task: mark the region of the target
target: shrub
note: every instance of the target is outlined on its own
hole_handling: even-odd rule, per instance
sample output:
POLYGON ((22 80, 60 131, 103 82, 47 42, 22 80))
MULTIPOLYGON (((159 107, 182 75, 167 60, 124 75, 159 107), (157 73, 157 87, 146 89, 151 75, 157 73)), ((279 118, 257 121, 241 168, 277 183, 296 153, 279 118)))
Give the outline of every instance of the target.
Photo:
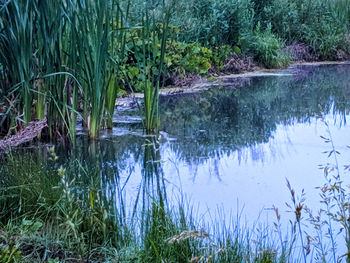
POLYGON ((180 28, 178 39, 184 42, 198 42, 204 45, 218 46, 226 44, 232 45, 237 43, 241 35, 248 31, 251 31, 253 27, 253 16, 254 12, 250 0, 239 0, 235 1, 231 0, 195 0, 193 1, 179 1, 173 17, 172 23, 180 28))
POLYGON ((263 26, 267 26, 269 22, 269 17, 267 12, 265 11, 268 9, 272 6, 275 1, 276 0, 251 0, 254 12, 254 25, 257 25, 259 22, 263 24, 263 26))
MULTIPOLYGON (((226 45, 222 46, 213 48, 213 60, 216 68, 220 70, 223 69, 225 61, 226 61, 229 56, 233 54, 233 50, 230 46, 226 45)), ((236 45, 234 48, 235 53, 240 54, 241 52, 241 51, 236 45)))
POLYGON ((318 25, 303 25, 303 31, 304 33, 303 38, 304 42, 312 47, 314 51, 318 53, 322 59, 337 59, 337 51, 342 50, 348 52, 348 48, 349 44, 347 38, 346 39, 347 30, 345 26, 335 22, 330 18, 322 20, 318 25))
MULTIPOLYGON (((170 41, 167 47, 167 51, 165 60, 167 64, 169 71, 175 73, 179 74, 184 76, 186 72, 189 73, 206 74, 210 68, 214 67, 219 70, 222 69, 227 58, 233 53, 233 49, 229 45, 217 46, 212 48, 204 47, 197 43, 186 44, 182 42, 170 41)), ((239 48, 235 46, 235 51, 236 53, 240 52, 239 48)))
POLYGON ((213 58, 213 53, 211 49, 205 47, 201 47, 199 44, 195 43, 191 44, 187 44, 182 45, 180 44, 183 57, 181 59, 179 65, 183 67, 186 71, 193 73, 198 73, 203 74, 207 73, 207 72, 212 65, 211 62, 212 56, 213 58))
POLYGON ((273 33, 286 40, 289 44, 297 42, 305 44, 312 48, 311 53, 318 53, 321 59, 338 59, 337 51, 341 50, 346 53, 349 45, 345 39, 349 29, 350 15, 350 0, 327 1, 313 0, 308 1, 302 0, 295 0, 291 1, 285 0, 274 0, 271 4, 264 7, 263 12, 265 19, 262 23, 266 22, 271 23, 273 29, 273 33))
POLYGON ((253 54, 255 59, 269 68, 284 67, 288 65, 291 61, 291 56, 281 49, 284 47, 284 42, 273 34, 271 31, 271 24, 264 30, 261 29, 261 25, 259 22, 256 28, 253 33, 254 34, 249 34, 242 38, 241 41, 242 46, 249 52, 253 54))
POLYGON ((274 0, 271 4, 264 9, 264 14, 265 18, 264 22, 268 24, 271 23, 272 28, 274 33, 280 37, 288 42, 292 42, 298 39, 300 32, 299 14, 296 2, 287 0, 274 0))

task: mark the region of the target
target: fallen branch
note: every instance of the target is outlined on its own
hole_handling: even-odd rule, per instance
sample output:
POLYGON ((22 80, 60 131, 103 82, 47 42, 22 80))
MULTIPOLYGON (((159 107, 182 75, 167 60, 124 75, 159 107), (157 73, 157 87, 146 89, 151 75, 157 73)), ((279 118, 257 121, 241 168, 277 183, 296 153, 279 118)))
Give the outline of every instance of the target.
POLYGON ((45 117, 43 120, 30 122, 26 128, 14 135, 10 136, 7 137, 2 140, 0 140, 0 150, 5 150, 10 148, 17 147, 23 144, 31 141, 37 137, 38 137, 41 131, 46 127, 47 127, 47 121, 45 117))

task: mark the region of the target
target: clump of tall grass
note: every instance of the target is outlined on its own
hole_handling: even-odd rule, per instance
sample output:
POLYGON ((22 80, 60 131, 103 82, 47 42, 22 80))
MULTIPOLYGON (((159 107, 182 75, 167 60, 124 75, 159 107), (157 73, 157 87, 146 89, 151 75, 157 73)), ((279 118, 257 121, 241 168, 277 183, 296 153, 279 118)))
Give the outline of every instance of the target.
POLYGON ((289 54, 282 50, 284 46, 284 42, 272 33, 271 23, 269 24, 265 30, 262 28, 260 22, 252 34, 248 34, 240 39, 241 43, 246 50, 254 55, 255 59, 263 64, 269 68, 279 68, 288 66, 291 62, 292 58, 289 54))
POLYGON ((96 138, 102 123, 106 101, 107 91, 109 87, 111 79, 111 71, 108 70, 114 68, 109 53, 109 49, 112 42, 111 38, 113 30, 112 18, 117 10, 116 1, 78 1, 73 7, 71 11, 73 32, 74 32, 76 41, 75 46, 79 53, 79 59, 81 70, 81 77, 84 81, 83 84, 84 106, 84 116, 87 122, 90 137, 96 138))
POLYGON ((1 4, 0 8, 2 20, 1 18, 0 55, 0 60, 5 72, 10 79, 10 83, 17 84, 16 88, 22 99, 20 103, 23 110, 24 121, 28 122, 31 121, 31 115, 33 99, 32 88, 34 75, 33 68, 35 67, 35 63, 33 57, 35 49, 34 38, 36 24, 35 26, 35 13, 36 5, 34 1, 12 1, 1 4))
POLYGON ((157 22, 154 12, 156 11, 151 12, 147 2, 144 3, 145 7, 142 13, 142 27, 141 31, 142 41, 142 64, 141 69, 144 79, 144 104, 145 118, 144 125, 147 132, 155 131, 159 126, 159 90, 162 85, 162 80, 164 77, 165 66, 164 61, 166 49, 166 45, 168 34, 168 30, 172 9, 173 3, 167 3, 163 0, 162 3, 162 15, 159 22, 157 22), (147 45, 149 40, 151 44, 150 50, 145 49, 147 45))
POLYGON ((5 76, 7 85, 12 87, 5 96, 15 98, 8 109, 19 113, 19 117, 23 117, 23 122, 28 122, 34 117, 41 119, 47 114, 49 120, 50 134, 58 133, 63 135, 68 131, 73 140, 76 122, 69 122, 69 116, 77 111, 77 96, 76 85, 69 86, 66 84, 76 81, 64 68, 64 53, 62 49, 63 35, 65 28, 65 16, 62 2, 49 3, 48 1, 25 1, 9 1, 1 5, 0 11, 2 16, 0 23, 1 31, 0 39, 1 43, 0 52, 0 60, 3 66, 2 72, 5 76))

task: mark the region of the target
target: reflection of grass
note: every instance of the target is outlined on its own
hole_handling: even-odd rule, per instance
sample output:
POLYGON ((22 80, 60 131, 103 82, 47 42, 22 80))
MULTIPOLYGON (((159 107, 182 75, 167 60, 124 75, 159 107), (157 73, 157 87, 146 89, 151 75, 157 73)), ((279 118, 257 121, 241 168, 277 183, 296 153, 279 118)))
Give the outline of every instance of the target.
MULTIPOLYGON (((161 158, 156 139, 152 138, 143 147, 144 166, 138 201, 142 208, 129 211, 123 190, 124 186, 113 167, 108 167, 111 171, 104 175, 97 161, 94 168, 87 169, 79 161, 74 161, 64 168, 58 165, 53 147, 43 156, 56 168, 47 168, 41 159, 33 155, 28 158, 15 155, 7 157, 0 169, 2 177, 0 183, 0 248, 5 258, 14 258, 15 263, 18 258, 30 262, 42 262, 51 258, 51 262, 85 260, 89 259, 98 262, 264 262, 307 262, 318 259, 324 262, 337 262, 341 259, 337 248, 335 231, 340 226, 343 230, 345 241, 349 243, 348 189, 341 183, 339 165, 322 167, 327 177, 327 183, 321 190, 321 201, 325 208, 316 215, 306 208, 303 194, 299 200, 295 191, 288 185, 292 198, 291 208, 295 213, 295 218, 291 223, 286 236, 279 212, 275 207, 276 221, 273 228, 258 225, 248 228, 240 221, 240 216, 227 220, 222 212, 209 223, 192 216, 193 208, 180 202, 177 207, 170 207, 166 199, 166 189, 160 163, 161 158), (306 233, 304 224, 308 218, 316 231, 306 233)), ((91 152, 91 159, 100 160, 99 151, 91 152)), ((328 154, 335 157, 337 153, 333 147, 328 154)), ((328 143, 332 142, 331 138, 324 138, 328 143)))
MULTIPOLYGON (((259 242, 259 252, 255 245, 249 244, 248 233, 242 230, 225 228, 226 230, 218 240, 201 229, 209 228, 195 223, 190 210, 183 206, 167 208, 161 175, 154 183, 151 178, 144 178, 146 185, 144 191, 154 194, 142 194, 142 201, 149 205, 137 210, 135 216, 128 215, 120 188, 114 191, 108 185, 107 178, 100 176, 99 168, 87 170, 75 161, 75 179, 70 178, 72 167, 48 169, 33 158, 15 158, 10 157, 2 168, 3 175, 0 204, 1 208, 0 242, 10 247, 16 247, 21 253, 22 258, 30 262, 47 260, 51 258, 70 259, 89 258, 99 262, 118 259, 122 262, 189 262, 206 262, 211 258, 221 261, 225 258, 230 259, 252 260, 256 258, 256 262, 268 262, 263 260, 274 251, 259 242)), ((143 176, 150 177, 149 171, 155 172, 159 167, 157 148, 146 145, 145 154, 146 165, 143 176)), ((49 162, 55 162, 55 154, 51 149, 48 154, 49 162)), ((122 189, 121 183, 115 182, 119 178, 112 178, 113 184, 122 189)))

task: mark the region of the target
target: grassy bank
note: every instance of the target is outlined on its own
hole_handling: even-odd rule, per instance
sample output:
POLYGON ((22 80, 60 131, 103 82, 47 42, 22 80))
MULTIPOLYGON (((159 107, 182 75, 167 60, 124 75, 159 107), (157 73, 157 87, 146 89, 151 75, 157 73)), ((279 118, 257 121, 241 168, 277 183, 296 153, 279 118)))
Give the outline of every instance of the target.
POLYGON ((159 125, 158 110, 158 89, 166 85, 187 83, 201 75, 239 72, 251 69, 256 64, 269 68, 278 68, 287 66, 294 60, 310 61, 321 60, 341 60, 349 58, 349 0, 292 0, 275 0, 263 1, 247 0, 163 1, 120 0, 96 1, 83 0, 75 1, 67 0, 58 2, 10 0, 0 2, 0 37, 1 135, 15 133, 31 120, 47 117, 49 128, 45 133, 50 138, 69 136, 74 143, 77 114, 81 115, 91 137, 95 139, 102 128, 112 128, 113 111, 116 97, 131 91, 145 92, 144 127, 149 132, 155 132, 159 125))

